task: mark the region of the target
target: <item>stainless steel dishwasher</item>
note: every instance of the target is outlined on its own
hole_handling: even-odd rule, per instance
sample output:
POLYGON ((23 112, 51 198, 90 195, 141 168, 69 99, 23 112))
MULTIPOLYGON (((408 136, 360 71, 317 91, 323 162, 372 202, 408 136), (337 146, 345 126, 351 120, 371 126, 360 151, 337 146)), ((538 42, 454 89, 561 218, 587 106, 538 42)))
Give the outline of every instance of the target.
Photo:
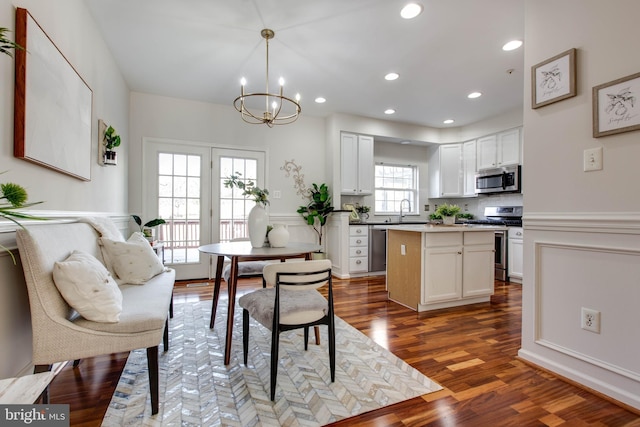
POLYGON ((371 272, 386 271, 386 249, 387 231, 386 229, 376 228, 372 224, 369 227, 369 239, 368 256, 369 262, 368 271, 371 272))

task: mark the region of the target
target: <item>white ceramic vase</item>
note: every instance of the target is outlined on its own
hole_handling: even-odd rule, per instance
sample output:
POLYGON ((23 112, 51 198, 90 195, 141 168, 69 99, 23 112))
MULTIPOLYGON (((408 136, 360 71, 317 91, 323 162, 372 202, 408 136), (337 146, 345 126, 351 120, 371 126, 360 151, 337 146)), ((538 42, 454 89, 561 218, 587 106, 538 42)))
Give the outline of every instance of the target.
POLYGON ((271 247, 277 248, 286 247, 290 236, 286 225, 282 224, 274 224, 273 229, 269 232, 268 237, 269 242, 271 247))
POLYGON ((248 217, 248 229, 249 237, 252 247, 259 248, 264 246, 268 223, 268 215, 265 208, 262 204, 256 204, 251 210, 248 217))

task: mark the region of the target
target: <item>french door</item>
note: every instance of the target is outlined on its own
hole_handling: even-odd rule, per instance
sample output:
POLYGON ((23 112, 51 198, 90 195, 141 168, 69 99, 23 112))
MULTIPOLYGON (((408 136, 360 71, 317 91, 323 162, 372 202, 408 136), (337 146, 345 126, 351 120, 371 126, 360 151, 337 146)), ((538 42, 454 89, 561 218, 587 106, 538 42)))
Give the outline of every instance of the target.
POLYGON ((224 180, 233 173, 240 172, 243 179, 250 179, 258 186, 264 186, 265 153, 260 151, 214 148, 208 145, 179 141, 147 139, 144 143, 143 187, 145 196, 143 206, 143 221, 158 217, 165 220, 166 224, 159 226, 156 236, 164 245, 164 263, 176 270, 176 277, 181 280, 213 277, 211 257, 198 251, 199 246, 211 243, 246 237, 246 217, 254 202, 245 198, 240 191, 224 187, 224 180))

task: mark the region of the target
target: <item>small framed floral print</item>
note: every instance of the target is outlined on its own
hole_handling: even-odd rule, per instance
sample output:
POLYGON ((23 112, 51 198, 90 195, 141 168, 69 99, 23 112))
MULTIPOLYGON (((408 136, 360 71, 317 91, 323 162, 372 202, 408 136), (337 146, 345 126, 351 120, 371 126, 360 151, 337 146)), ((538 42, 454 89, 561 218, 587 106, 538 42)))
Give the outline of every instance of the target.
POLYGON ((638 105, 638 96, 640 93, 640 73, 636 73, 610 82, 593 87, 593 137, 599 137, 636 130, 640 129, 640 105, 638 105))
POLYGON ((540 63, 533 66, 531 79, 532 89, 532 108, 534 109, 565 99, 576 96, 576 49, 572 48, 540 63))

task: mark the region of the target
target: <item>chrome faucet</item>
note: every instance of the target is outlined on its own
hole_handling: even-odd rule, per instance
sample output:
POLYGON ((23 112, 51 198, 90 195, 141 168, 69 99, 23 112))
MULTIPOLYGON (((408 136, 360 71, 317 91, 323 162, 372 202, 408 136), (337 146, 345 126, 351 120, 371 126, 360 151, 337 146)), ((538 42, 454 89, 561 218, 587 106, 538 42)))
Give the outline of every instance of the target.
POLYGON ((411 204, 409 199, 402 199, 400 203, 400 211, 399 222, 402 222, 403 214, 403 203, 406 201, 408 205, 408 211, 411 211, 411 204))

